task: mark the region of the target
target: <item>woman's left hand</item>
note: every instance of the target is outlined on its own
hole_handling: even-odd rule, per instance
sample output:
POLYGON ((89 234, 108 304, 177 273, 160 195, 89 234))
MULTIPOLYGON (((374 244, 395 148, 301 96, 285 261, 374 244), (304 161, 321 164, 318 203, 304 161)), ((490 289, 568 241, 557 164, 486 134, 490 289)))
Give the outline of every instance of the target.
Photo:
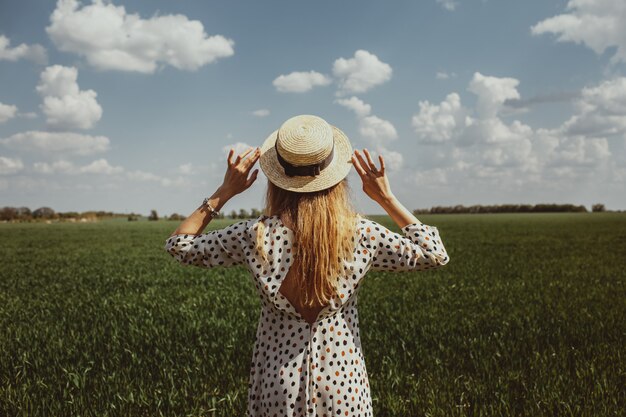
POLYGON ((227 158, 227 168, 222 186, 220 188, 231 197, 236 195, 248 189, 256 179, 258 175, 258 168, 254 170, 249 177, 250 171, 260 156, 260 148, 255 148, 251 147, 245 151, 233 160, 235 150, 231 148, 227 158))

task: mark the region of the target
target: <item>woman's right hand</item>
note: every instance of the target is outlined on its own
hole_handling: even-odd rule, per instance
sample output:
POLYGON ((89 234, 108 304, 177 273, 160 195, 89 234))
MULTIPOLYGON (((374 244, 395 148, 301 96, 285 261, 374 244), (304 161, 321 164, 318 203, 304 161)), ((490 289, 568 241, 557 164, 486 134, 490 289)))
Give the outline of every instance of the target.
POLYGON ((356 148, 352 157, 352 162, 363 183, 363 190, 368 196, 381 205, 389 201, 394 198, 393 194, 391 190, 385 170, 385 165, 383 157, 379 154, 378 158, 380 162, 380 168, 377 168, 368 150, 363 148, 364 157, 356 148))

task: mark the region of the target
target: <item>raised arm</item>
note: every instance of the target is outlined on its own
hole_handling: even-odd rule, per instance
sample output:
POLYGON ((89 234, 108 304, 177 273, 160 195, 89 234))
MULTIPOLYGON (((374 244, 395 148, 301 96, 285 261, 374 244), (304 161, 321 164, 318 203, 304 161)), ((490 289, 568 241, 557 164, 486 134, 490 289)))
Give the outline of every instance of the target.
POLYGON ((397 225, 401 229, 409 224, 419 223, 419 221, 407 208, 402 205, 392 193, 385 169, 385 163, 382 155, 378 154, 381 167, 377 168, 368 150, 364 149, 365 158, 356 148, 352 160, 353 164, 363 183, 363 189, 366 194, 383 208, 397 225))
MULTIPOLYGON (((255 149, 251 147, 239 155, 233 162, 234 149, 231 148, 227 158, 227 169, 225 174, 223 183, 213 195, 209 199, 209 204, 214 208, 219 211, 228 200, 249 188, 256 179, 258 174, 258 169, 255 169, 249 179, 248 176, 250 171, 260 156, 260 147, 255 149), (246 158, 249 153, 251 155, 246 158)), ((205 206, 199 206, 191 215, 186 218, 170 236, 182 234, 188 234, 195 235, 200 234, 212 219, 209 209, 205 206)))
POLYGON ((357 149, 352 159, 353 164, 363 183, 363 191, 383 208, 402 231, 402 235, 391 231, 385 227, 375 222, 369 221, 363 223, 365 228, 364 233, 367 237, 367 248, 372 252, 372 268, 376 270, 399 271, 422 270, 435 268, 448 263, 449 257, 439 235, 438 229, 420 222, 392 193, 385 171, 385 165, 383 157, 379 154, 380 168, 376 167, 368 151, 364 149, 365 158, 357 149))
MULTIPOLYGON (((165 250, 183 264, 210 267, 220 265, 229 266, 244 262, 243 250, 243 237, 246 229, 245 222, 240 222, 219 230, 214 230, 204 234, 201 233, 212 219, 211 211, 207 206, 201 205, 179 225, 166 241, 165 250)), ((258 172, 258 168, 248 177, 253 166, 260 156, 260 148, 250 148, 241 154, 233 161, 234 148, 230 150, 227 160, 228 165, 223 183, 213 195, 209 198, 208 203, 216 210, 220 210, 229 199, 249 188, 256 179, 258 172)))

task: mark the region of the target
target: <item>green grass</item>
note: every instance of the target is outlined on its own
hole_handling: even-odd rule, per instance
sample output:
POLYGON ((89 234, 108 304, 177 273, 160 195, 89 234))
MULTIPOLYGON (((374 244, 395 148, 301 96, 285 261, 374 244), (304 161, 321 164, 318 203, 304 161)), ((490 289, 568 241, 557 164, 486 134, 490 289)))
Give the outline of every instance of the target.
MULTIPOLYGON (((626 407, 626 214, 593 214, 516 214, 419 216, 421 221, 438 227, 452 261, 438 271, 397 274, 372 272, 365 277, 359 300, 361 334, 376 416, 619 416, 626 407)), ((1 224, 0 233, 0 416, 119 416, 237 416, 245 414, 248 374, 260 304, 251 280, 242 266, 210 270, 180 265, 163 250, 164 241, 179 222, 108 222, 93 224, 1 224)), ((386 216, 373 218, 397 231, 386 216)), ((228 223, 216 220, 210 226, 223 227, 228 223)))

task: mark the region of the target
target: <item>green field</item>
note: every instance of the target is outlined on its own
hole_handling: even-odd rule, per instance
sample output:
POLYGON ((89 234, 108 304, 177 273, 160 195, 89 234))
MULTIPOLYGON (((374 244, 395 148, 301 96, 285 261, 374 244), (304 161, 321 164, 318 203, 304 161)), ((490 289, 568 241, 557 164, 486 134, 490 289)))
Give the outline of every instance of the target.
MULTIPOLYGON (((626 213, 584 213, 580 214, 507 214, 418 216, 422 222, 437 226, 451 259, 448 265, 436 271, 399 274, 372 272, 365 277, 359 297, 361 332, 376 416, 619 416, 626 412, 626 213)), ((127 222, 118 220, 91 224, 0 224, 0 416, 214 416, 240 416, 245 414, 248 374, 260 304, 251 279, 242 266, 211 270, 179 265, 162 247, 179 222, 127 222)), ((386 217, 373 218, 397 231, 386 217)), ((223 227, 227 223, 215 220, 210 226, 223 227)))

